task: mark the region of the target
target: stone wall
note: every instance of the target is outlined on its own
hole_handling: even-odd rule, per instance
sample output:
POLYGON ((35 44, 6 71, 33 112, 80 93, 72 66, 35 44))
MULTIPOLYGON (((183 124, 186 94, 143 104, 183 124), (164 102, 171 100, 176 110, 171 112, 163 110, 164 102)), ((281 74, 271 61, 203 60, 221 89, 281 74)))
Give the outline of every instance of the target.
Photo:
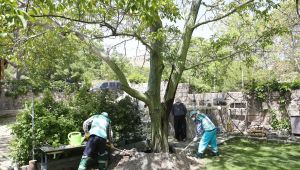
POLYGON ((287 108, 289 115, 294 116, 300 115, 300 90, 293 90, 291 95, 291 99, 290 103, 287 108))
MULTIPOLYGON (((40 98, 43 96, 39 95, 33 95, 32 93, 28 93, 27 95, 20 96, 16 99, 13 99, 15 98, 5 96, 5 92, 1 92, 3 93, 0 93, 0 114, 9 112, 11 110, 19 110, 23 108, 24 107, 24 103, 29 100, 32 100, 32 98, 40 98)), ((65 93, 54 93, 53 95, 56 101, 57 100, 63 100, 67 97, 63 94, 65 93)))
MULTIPOLYGON (((176 95, 187 107, 189 111, 197 109, 209 115, 216 124, 220 127, 221 131, 234 132, 244 131, 249 128, 256 126, 263 126, 270 129, 270 118, 271 114, 269 110, 276 111, 279 117, 285 114, 288 116, 300 115, 300 90, 295 90, 291 92, 290 100, 285 107, 286 113, 283 112, 278 101, 280 96, 279 93, 275 92, 269 95, 267 102, 259 102, 253 97, 241 92, 213 93, 204 93, 198 94, 190 93, 189 84, 183 83, 178 85, 176 95), (217 110, 217 106, 221 106, 221 110, 217 110)), ((4 110, 17 110, 22 108, 25 100, 32 98, 32 95, 23 96, 17 99, 13 99, 5 96, 2 92, 0 98, 0 113, 4 110)), ((188 126, 188 137, 194 136, 194 125, 187 116, 188 126)), ((132 87, 142 92, 147 91, 147 84, 140 84, 136 85, 132 85, 132 87)), ((164 92, 168 82, 162 82, 161 89, 161 98, 163 101, 164 92)), ((174 134, 173 125, 173 119, 170 115, 170 134, 174 134)), ((63 100, 65 96, 62 94, 56 94, 54 95, 57 100, 63 100)), ((141 110, 144 109, 144 103, 139 101, 137 102, 141 110)))
MULTIPOLYGON (((240 133, 257 126, 266 128, 267 129, 271 129, 270 123, 271 119, 271 112, 276 112, 279 120, 283 115, 288 116, 300 115, 300 90, 293 90, 291 93, 290 100, 286 105, 284 110, 280 109, 279 97, 280 97, 278 92, 271 93, 268 97, 268 101, 262 102, 256 100, 254 96, 249 96, 248 94, 241 92, 213 93, 206 93, 196 94, 190 93, 188 84, 179 84, 176 94, 176 99, 178 96, 181 100, 187 107, 189 111, 196 109, 198 109, 203 112, 210 116, 213 121, 220 127, 221 131, 226 132, 238 132, 240 133), (221 106, 221 110, 217 110, 217 106, 221 106)), ((195 128, 192 121, 187 116, 188 128, 188 138, 192 138, 195 134, 195 128)), ((163 81, 161 88, 161 99, 163 100, 164 93, 167 83, 163 81)), ((170 114, 170 135, 174 135, 173 123, 173 119, 170 114)), ((143 86, 136 89, 142 89, 143 92, 147 90, 147 85, 138 85, 136 86, 143 86)))
POLYGON ((23 107, 24 99, 27 98, 23 96, 16 99, 9 97, 5 96, 5 93, 3 92, 1 93, 0 94, 0 111, 3 110, 17 110, 22 108, 23 107))

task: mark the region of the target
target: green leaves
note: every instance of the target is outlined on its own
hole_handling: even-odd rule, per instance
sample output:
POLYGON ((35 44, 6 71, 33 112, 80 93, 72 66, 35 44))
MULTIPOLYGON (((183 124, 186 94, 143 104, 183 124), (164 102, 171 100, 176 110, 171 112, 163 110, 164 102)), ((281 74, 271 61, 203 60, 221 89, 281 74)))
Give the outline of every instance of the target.
POLYGON ((276 130, 282 130, 284 129, 289 130, 291 129, 291 125, 290 118, 288 117, 284 117, 278 118, 278 116, 279 114, 274 110, 269 111, 271 112, 271 127, 276 130))
POLYGON ((21 25, 24 29, 25 28, 27 27, 27 23, 26 18, 28 18, 26 12, 21 9, 18 8, 18 5, 16 1, 11 1, 1 0, 0 3, 0 11, 2 11, 0 17, 0 21, 1 26, 0 33, 3 32, 5 32, 16 27, 20 27, 21 25))
POLYGON ((17 15, 17 17, 21 20, 23 28, 26 28, 27 26, 27 22, 24 17, 23 15, 17 15))
POLYGON ((31 102, 29 101, 24 111, 18 114, 16 122, 12 127, 12 131, 16 138, 12 143, 12 147, 11 149, 14 160, 22 164, 28 162, 30 158, 32 146, 33 139, 37 148, 43 145, 48 145, 56 146, 67 143, 67 134, 72 131, 78 131, 79 127, 74 122, 74 120, 70 119, 70 110, 63 104, 59 102, 54 101, 53 97, 49 92, 45 92, 43 100, 35 101, 34 105, 35 119, 35 127, 34 136, 32 135, 31 118, 31 102))

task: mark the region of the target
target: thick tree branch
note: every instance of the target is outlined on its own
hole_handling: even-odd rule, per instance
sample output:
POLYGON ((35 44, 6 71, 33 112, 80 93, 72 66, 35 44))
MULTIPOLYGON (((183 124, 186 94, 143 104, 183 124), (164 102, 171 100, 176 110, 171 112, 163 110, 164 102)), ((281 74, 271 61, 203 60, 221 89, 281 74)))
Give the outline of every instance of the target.
POLYGON ((127 93, 133 97, 134 97, 146 103, 148 102, 148 99, 146 95, 130 87, 128 82, 124 74, 116 64, 116 63, 109 58, 109 56, 105 55, 100 48, 97 47, 93 44, 91 44, 92 51, 100 58, 108 64, 109 66, 114 72, 117 76, 119 80, 121 83, 121 89, 125 91, 127 93))
POLYGON ((233 14, 239 10, 241 8, 253 2, 254 2, 254 0, 250 0, 246 2, 237 7, 224 15, 221 16, 213 19, 202 22, 195 24, 194 28, 193 26, 194 29, 202 25, 217 21, 227 17, 233 14))
POLYGON ((121 89, 133 97, 134 97, 146 103, 149 103, 148 98, 146 95, 130 87, 128 82, 127 79, 124 74, 115 62, 109 58, 109 56, 103 53, 101 49, 96 46, 92 43, 88 43, 89 37, 79 32, 75 31, 74 31, 76 36, 90 45, 92 52, 93 52, 101 59, 106 63, 107 63, 109 67, 113 70, 116 75, 121 83, 121 89))
POLYGON ((217 5, 213 5, 207 4, 204 2, 203 2, 200 4, 208 8, 213 8, 217 7, 217 5))
POLYGON ((187 55, 192 35, 194 30, 193 25, 194 27, 198 14, 199 10, 202 0, 193 0, 191 6, 189 15, 187 20, 186 21, 183 34, 181 38, 181 42, 180 42, 177 54, 177 60, 173 67, 174 67, 174 69, 171 74, 170 72, 170 77, 164 97, 165 101, 172 101, 176 92, 178 84, 184 70, 187 55))

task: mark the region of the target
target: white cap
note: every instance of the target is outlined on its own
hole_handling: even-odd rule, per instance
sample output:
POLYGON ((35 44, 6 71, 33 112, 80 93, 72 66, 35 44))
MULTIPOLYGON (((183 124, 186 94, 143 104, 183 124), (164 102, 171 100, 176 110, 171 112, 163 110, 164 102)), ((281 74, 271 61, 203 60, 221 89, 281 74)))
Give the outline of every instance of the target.
POLYGON ((102 112, 101 115, 108 117, 108 113, 106 112, 102 112))

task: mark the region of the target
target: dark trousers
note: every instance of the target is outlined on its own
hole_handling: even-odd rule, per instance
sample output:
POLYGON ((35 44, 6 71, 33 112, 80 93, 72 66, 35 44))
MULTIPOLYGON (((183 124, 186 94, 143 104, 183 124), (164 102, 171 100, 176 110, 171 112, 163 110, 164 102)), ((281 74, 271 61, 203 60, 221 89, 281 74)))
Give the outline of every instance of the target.
POLYGON ((181 141, 186 138, 186 122, 185 115, 181 115, 183 116, 174 116, 174 122, 175 138, 180 141, 181 141))
POLYGON ((93 160, 97 162, 98 164, 98 169, 101 170, 105 170, 107 166, 107 162, 108 154, 105 150, 106 146, 106 139, 93 135, 91 135, 87 143, 81 160, 79 164, 78 170, 85 170, 90 169, 90 166, 92 166, 91 161, 93 160))
POLYGON ((99 155, 103 154, 105 152, 106 144, 106 139, 93 135, 91 135, 86 145, 83 155, 90 157, 95 159, 99 155))

